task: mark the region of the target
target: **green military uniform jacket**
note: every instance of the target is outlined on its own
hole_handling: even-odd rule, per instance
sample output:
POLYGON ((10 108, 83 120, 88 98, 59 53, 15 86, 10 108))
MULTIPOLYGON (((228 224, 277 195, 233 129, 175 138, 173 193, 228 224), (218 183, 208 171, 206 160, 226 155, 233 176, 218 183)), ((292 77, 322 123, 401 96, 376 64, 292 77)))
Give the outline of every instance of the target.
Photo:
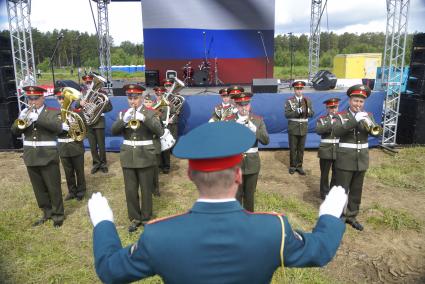
POLYGON ((291 135, 296 135, 303 136, 307 134, 308 128, 308 118, 313 117, 314 113, 312 106, 312 103, 310 99, 304 96, 302 98, 301 106, 296 98, 297 97, 293 96, 286 101, 285 106, 285 116, 288 120, 288 133, 291 135), (297 111, 297 107, 302 107, 303 113, 299 114, 297 111))
POLYGON ((336 116, 331 117, 330 115, 325 115, 327 116, 322 116, 317 120, 316 125, 316 133, 321 135, 321 141, 318 152, 318 157, 321 159, 336 160, 338 146, 339 140, 337 136, 335 136, 334 129, 336 122, 336 116))
POLYGON ((152 144, 140 146, 135 146, 122 144, 120 154, 120 159, 122 167, 127 168, 144 168, 158 165, 156 154, 157 154, 157 149, 154 140, 162 136, 164 132, 157 114, 153 111, 143 107, 139 110, 145 117, 145 122, 140 122, 140 126, 138 129, 134 130, 128 127, 126 123, 124 123, 123 118, 125 111, 119 112, 119 118, 113 123, 111 131, 113 135, 118 135, 122 134, 125 141, 152 141, 152 144))
MULTIPOLYGON (((17 127, 17 121, 15 121, 11 128, 12 133, 17 136, 23 134, 24 134, 24 141, 36 143, 39 142, 55 142, 56 144, 57 135, 62 132, 62 123, 60 119, 60 114, 58 110, 48 108, 45 105, 39 116, 37 121, 33 123, 28 127, 22 130, 17 127)), ((58 163, 59 161, 57 146, 28 146, 24 145, 24 151, 23 158, 26 166, 45 166, 52 162, 58 163)))
MULTIPOLYGON (((260 157, 258 151, 258 140, 264 145, 269 144, 269 137, 266 126, 262 118, 253 114, 249 114, 249 120, 257 127, 256 134, 257 139, 252 148, 243 154, 243 160, 241 166, 242 171, 244 175, 250 174, 254 174, 259 173, 261 165, 260 161, 260 157), (251 153, 250 151, 255 151, 251 153)), ((238 115, 235 115, 234 121, 238 120, 238 115)))
MULTIPOLYGON (((336 168, 348 171, 365 171, 368 169, 369 163, 368 138, 369 134, 362 123, 356 121, 353 114, 348 110, 338 113, 336 123, 334 127, 334 131, 335 135, 340 137, 339 143, 339 147, 337 151, 336 168)), ((370 119, 375 123, 373 115, 369 113, 370 119)))
POLYGON ((236 107, 232 104, 229 103, 227 106, 224 106, 222 102, 221 104, 215 106, 214 111, 209 122, 218 121, 223 121, 231 119, 235 112, 236 113, 237 112, 236 107))

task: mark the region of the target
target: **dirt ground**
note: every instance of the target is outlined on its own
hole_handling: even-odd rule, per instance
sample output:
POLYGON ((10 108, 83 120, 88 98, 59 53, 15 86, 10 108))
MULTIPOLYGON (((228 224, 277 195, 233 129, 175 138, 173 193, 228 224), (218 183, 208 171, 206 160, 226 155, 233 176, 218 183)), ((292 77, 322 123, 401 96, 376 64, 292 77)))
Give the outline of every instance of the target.
MULTIPOLYGON (((390 208, 406 211, 425 224, 425 193, 418 191, 408 191, 381 184, 378 180, 366 177, 364 186, 361 211, 357 219, 366 226, 364 232, 358 232, 348 226, 341 246, 334 260, 324 270, 326 275, 338 282, 345 283, 425 283, 425 238, 422 232, 411 230, 399 230, 395 231, 385 228, 377 229, 367 223, 366 220, 374 203, 390 208)), ((267 192, 279 193, 285 197, 295 198, 318 208, 321 202, 319 198, 319 162, 316 151, 306 151, 304 161, 304 166, 307 176, 289 175, 288 170, 289 152, 285 150, 260 151, 262 162, 262 168, 257 189, 267 192)), ((21 153, 11 152, 0 153, 0 176, 2 180, 10 183, 29 182, 23 162, 20 158, 21 153), (19 175, 11 174, 11 168, 13 173, 23 173, 19 175)), ((162 194, 166 196, 173 196, 178 195, 178 191, 173 190, 173 184, 187 184, 186 177, 186 161, 172 159, 172 172, 168 175, 161 175, 162 194)), ((91 158, 90 153, 85 153, 88 188, 92 191, 105 179, 101 173, 90 177, 91 158)), ((108 162, 110 166, 110 172, 105 176, 112 177, 122 176, 119 160, 119 155, 115 153, 108 153, 108 162)), ((370 151, 370 166, 379 165, 385 158, 386 153, 376 149, 370 151)), ((192 192, 189 196, 179 196, 188 204, 196 198, 196 192, 192 192)))

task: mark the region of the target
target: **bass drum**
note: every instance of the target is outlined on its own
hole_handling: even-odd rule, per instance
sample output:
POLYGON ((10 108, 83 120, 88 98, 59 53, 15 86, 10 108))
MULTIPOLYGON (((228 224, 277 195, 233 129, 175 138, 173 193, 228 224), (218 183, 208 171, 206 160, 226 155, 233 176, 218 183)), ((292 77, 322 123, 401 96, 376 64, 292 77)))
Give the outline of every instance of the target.
POLYGON ((208 76, 209 78, 208 70, 198 70, 194 72, 193 80, 195 86, 204 86, 208 85, 208 76))

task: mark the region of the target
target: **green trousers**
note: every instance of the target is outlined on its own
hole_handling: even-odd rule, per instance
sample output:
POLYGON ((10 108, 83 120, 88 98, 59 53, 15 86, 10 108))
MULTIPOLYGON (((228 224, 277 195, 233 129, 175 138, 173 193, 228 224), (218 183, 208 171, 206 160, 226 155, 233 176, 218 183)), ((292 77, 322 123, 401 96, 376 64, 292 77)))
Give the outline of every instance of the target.
POLYGON ((45 166, 29 166, 27 169, 36 199, 38 206, 43 212, 45 218, 50 218, 54 221, 58 222, 64 220, 64 210, 61 187, 61 177, 58 163, 53 162, 45 166))
POLYGON ((66 179, 68 190, 70 194, 79 197, 83 197, 86 191, 86 184, 84 170, 84 154, 76 156, 70 157, 60 157, 61 161, 64 171, 66 179))
POLYGON ((123 168, 123 174, 124 178, 126 199, 129 219, 131 221, 141 222, 150 220, 152 217, 152 192, 154 188, 154 178, 155 166, 144 168, 123 168))
POLYGON ((257 184, 258 177, 258 173, 254 174, 251 174, 243 175, 243 180, 241 185, 240 185, 236 194, 236 198, 247 211, 254 212, 254 196, 257 184))
POLYGON ((343 217, 347 220, 355 220, 357 215, 358 215, 361 202, 363 183, 366 171, 349 171, 338 169, 336 171, 336 185, 340 185, 345 189, 348 194, 348 203, 346 208, 343 213, 343 217))
POLYGON ((290 167, 293 168, 302 168, 304 151, 305 143, 307 135, 292 135, 288 134, 288 139, 290 151, 290 167))
POLYGON ((87 137, 89 142, 93 163, 93 167, 98 168, 106 167, 107 165, 106 155, 105 140, 105 132, 104 128, 95 128, 87 127, 87 137))
POLYGON ((320 169, 321 173, 320 180, 320 195, 323 199, 329 192, 330 188, 332 188, 336 183, 336 175, 335 164, 335 160, 329 159, 320 159, 319 164, 320 162, 320 169), (329 173, 332 168, 331 179, 330 184, 329 181, 329 173))

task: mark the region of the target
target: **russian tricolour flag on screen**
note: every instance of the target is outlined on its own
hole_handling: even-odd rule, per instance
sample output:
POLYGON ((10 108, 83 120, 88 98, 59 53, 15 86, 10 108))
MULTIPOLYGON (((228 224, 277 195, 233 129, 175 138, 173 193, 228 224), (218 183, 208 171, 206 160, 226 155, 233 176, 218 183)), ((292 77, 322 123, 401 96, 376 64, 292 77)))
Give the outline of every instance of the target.
POLYGON ((253 78, 273 78, 275 0, 144 0, 142 4, 145 57, 146 70, 160 70, 160 78, 164 79, 166 70, 174 70, 178 72, 178 78, 184 78, 184 66, 189 63, 194 72, 193 77, 202 78, 204 73, 199 66, 206 59, 210 66, 210 80, 218 78, 225 83, 251 83, 253 78), (267 63, 266 54, 269 59, 267 63))

